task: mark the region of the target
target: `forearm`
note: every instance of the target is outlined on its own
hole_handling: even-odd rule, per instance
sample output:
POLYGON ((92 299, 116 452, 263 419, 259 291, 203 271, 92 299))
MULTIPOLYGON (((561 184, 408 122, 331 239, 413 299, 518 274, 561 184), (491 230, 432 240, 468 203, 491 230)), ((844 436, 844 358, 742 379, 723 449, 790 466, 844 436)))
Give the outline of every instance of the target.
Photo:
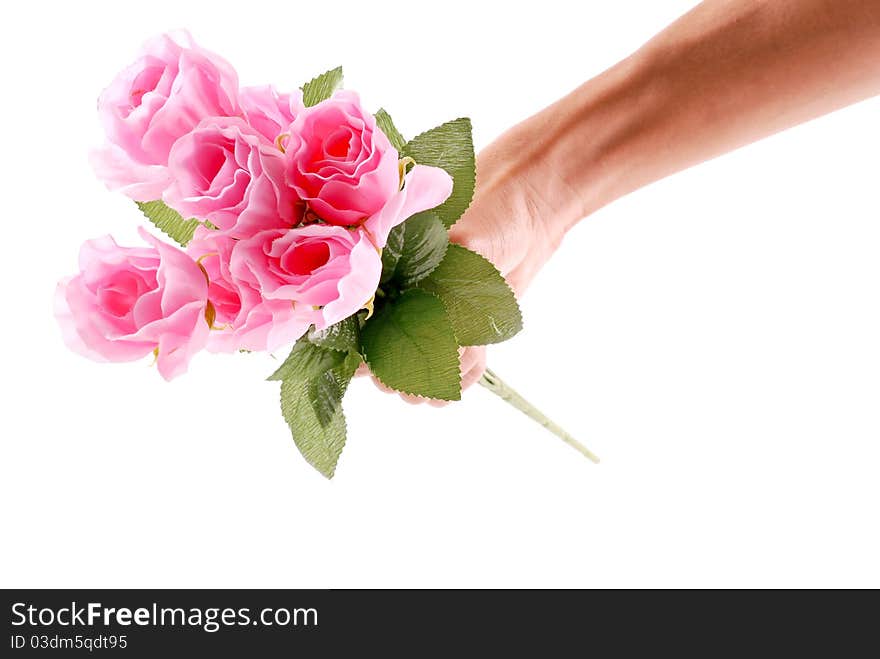
POLYGON ((514 129, 507 141, 556 226, 563 232, 585 215, 619 197, 653 181, 766 136, 880 92, 880 0, 708 0, 661 32, 638 52, 514 129))

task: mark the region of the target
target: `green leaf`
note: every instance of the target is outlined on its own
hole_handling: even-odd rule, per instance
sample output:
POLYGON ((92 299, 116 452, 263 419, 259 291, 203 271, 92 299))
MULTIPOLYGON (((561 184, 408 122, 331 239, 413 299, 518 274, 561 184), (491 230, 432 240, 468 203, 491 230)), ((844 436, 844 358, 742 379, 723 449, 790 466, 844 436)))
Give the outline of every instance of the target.
POLYGON ((318 421, 324 427, 332 424, 334 415, 341 405, 342 399, 350 381, 361 362, 360 354, 350 353, 340 365, 310 380, 308 392, 318 421))
POLYGON ((306 460, 310 464, 327 478, 332 478, 346 440, 346 424, 342 409, 339 405, 332 414, 328 423, 321 423, 316 412, 310 393, 310 382, 306 380, 291 379, 282 381, 280 398, 282 414, 290 429, 294 442, 306 460))
POLYGON ((306 107, 311 107, 326 99, 331 97, 334 91, 341 87, 343 80, 343 72, 342 67, 337 67, 317 76, 302 86, 303 94, 303 102, 306 107))
POLYGON ((463 346, 497 343, 508 339, 521 330, 522 322, 520 310, 513 293, 495 266, 480 255, 453 243, 448 249, 442 262, 431 274, 419 283, 419 287, 435 294, 442 300, 455 332, 458 343, 463 346))
POLYGON ((330 350, 314 345, 308 341, 301 339, 295 344, 286 360, 267 380, 272 381, 295 379, 305 381, 316 377, 342 364, 345 359, 345 354, 336 350, 330 350))
POLYGON ((390 142, 399 153, 406 143, 405 139, 397 129, 388 113, 382 108, 375 113, 377 124, 382 131, 388 138, 390 142))
POLYGON ((430 274, 444 258, 449 242, 446 228, 435 212, 427 211, 411 217, 402 224, 404 228, 404 242, 398 262, 395 269, 395 275, 404 287, 411 286, 430 274))
POLYGON ((323 348, 346 352, 358 351, 359 345, 359 325, 357 317, 353 315, 323 330, 311 329, 308 334, 308 342, 323 348))
POLYGON ((454 182, 452 194, 447 201, 434 209, 447 228, 452 226, 469 206, 473 196, 475 181, 475 158, 470 119, 460 118, 423 133, 409 141, 404 147, 402 153, 413 158, 419 164, 441 167, 451 175, 454 182))
POLYGON ((452 327, 440 299, 426 291, 411 289, 383 309, 367 322, 361 332, 361 347, 366 360, 372 372, 382 383, 398 391, 441 400, 460 400, 460 377, 458 347, 452 327))
MULTIPOLYGON (((315 373, 312 369, 297 371, 281 382, 281 401, 282 415, 289 426, 295 443, 307 461, 327 478, 332 478, 346 440, 346 425, 341 403, 350 381, 361 360, 358 354, 346 354, 331 350, 323 351, 339 358, 336 365, 325 371, 315 373)), ((324 350, 304 343, 313 350, 324 350)))
POLYGON ((153 224, 181 246, 185 246, 192 238, 194 233, 200 222, 195 219, 185 219, 178 213, 159 200, 148 202, 135 202, 141 211, 153 224))
POLYGON ((392 279, 396 271, 396 268, 403 249, 405 236, 405 222, 398 225, 391 230, 387 239, 386 244, 382 251, 382 273, 380 279, 380 284, 386 283, 392 279))

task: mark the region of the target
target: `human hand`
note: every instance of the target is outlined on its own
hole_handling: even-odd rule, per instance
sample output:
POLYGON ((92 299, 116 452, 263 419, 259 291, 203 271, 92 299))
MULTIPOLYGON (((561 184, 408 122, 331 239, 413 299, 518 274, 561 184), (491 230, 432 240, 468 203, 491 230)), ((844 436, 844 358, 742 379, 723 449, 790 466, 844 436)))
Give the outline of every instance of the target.
MULTIPOLYGON (((602 206, 666 176, 805 121, 880 93, 880 4, 875 0, 825 0, 727 1, 703 2, 631 55, 501 136, 478 155, 477 186, 472 205, 450 232, 451 239, 483 255, 498 267, 519 297, 558 246, 568 228, 602 206)), ((462 389, 477 381, 485 368, 485 348, 466 348, 462 353, 462 389)))
MULTIPOLYGON (((560 188, 559 181, 553 180, 555 170, 539 156, 528 153, 534 149, 535 140, 530 134, 530 126, 522 124, 503 135, 480 153, 477 160, 477 182, 474 198, 468 210, 450 230, 451 240, 481 254, 496 265, 519 298, 537 273, 557 248, 567 227, 566 218, 560 205, 550 203, 549 192, 560 188)), ((486 368, 486 346, 474 346, 460 349, 461 388, 465 390, 479 380, 486 368)), ((433 406, 444 406, 447 402, 422 398, 394 391, 373 377, 376 386, 389 393, 398 393, 403 400, 412 404, 427 403, 433 406)), ((359 375, 369 375, 367 367, 362 365, 359 375)))

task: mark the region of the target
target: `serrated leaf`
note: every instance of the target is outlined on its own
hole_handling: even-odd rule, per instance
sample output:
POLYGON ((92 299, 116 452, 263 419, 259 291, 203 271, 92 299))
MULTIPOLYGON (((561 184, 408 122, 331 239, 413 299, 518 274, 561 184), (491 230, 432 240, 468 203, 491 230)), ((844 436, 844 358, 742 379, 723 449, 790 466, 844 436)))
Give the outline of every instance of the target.
POLYGON ((475 183, 475 158, 471 122, 466 118, 460 118, 423 133, 409 141, 404 147, 402 153, 413 158, 419 164, 441 167, 452 176, 454 183, 452 193, 447 201, 434 209, 447 228, 452 226, 470 205, 473 196, 475 183))
POLYGON ((272 381, 294 379, 307 381, 342 364, 345 359, 345 354, 336 350, 330 350, 315 345, 306 340, 301 339, 293 347, 288 357, 283 363, 267 380, 272 381))
POLYGON ((332 478, 346 440, 346 425, 341 403, 351 379, 361 361, 359 353, 347 354, 336 351, 322 349, 301 341, 311 351, 323 351, 337 358, 336 365, 325 371, 315 373, 314 369, 300 369, 281 382, 281 402, 282 414, 290 429, 295 443, 306 460, 327 478, 332 478))
POLYGON ((439 298, 423 290, 411 289, 383 309, 367 322, 361 333, 362 352, 372 372, 382 383, 398 391, 441 400, 460 400, 460 378, 458 348, 452 326, 439 298))
POLYGON ((361 361, 360 355, 351 352, 340 365, 310 380, 309 387, 309 394, 317 419, 322 426, 330 425, 336 412, 341 405, 342 399, 350 381, 361 361))
POLYGON ((311 107, 326 99, 331 97, 334 91, 341 87, 343 80, 343 72, 342 67, 337 67, 317 76, 302 86, 303 94, 303 102, 306 107, 311 107))
POLYGON ((311 329, 308 334, 308 341, 313 344, 325 348, 345 352, 357 351, 359 347, 359 324, 356 316, 351 316, 323 330, 311 329))
POLYGON ((403 249, 405 234, 405 222, 398 225, 391 230, 381 254, 382 262, 382 273, 380 279, 380 284, 386 283, 392 279, 396 271, 396 268, 403 249))
POLYGON ((443 259, 449 242, 446 228, 437 215, 430 210, 413 216, 403 223, 404 231, 404 241, 400 256, 395 269, 395 276, 404 287, 411 286, 430 274, 443 259))
POLYGON ((481 345, 501 342, 510 338, 522 329, 522 318, 515 296, 500 273, 493 264, 478 254, 458 245, 450 244, 443 260, 431 274, 419 283, 418 287, 435 294, 442 300, 460 346, 481 345))
POLYGON ((310 396, 310 384, 308 380, 291 379, 282 381, 280 398, 282 414, 290 429, 294 442, 308 463, 329 479, 333 477, 337 463, 346 442, 346 424, 341 405, 334 410, 328 423, 321 424, 310 396))
POLYGON ((192 238, 200 222, 195 219, 185 219, 177 212, 160 200, 146 202, 135 202, 143 214, 159 229, 180 245, 185 246, 192 238))
POLYGON ((397 129, 388 113, 381 107, 375 114, 377 124, 382 131, 388 138, 390 142, 399 153, 406 143, 405 139, 397 129))

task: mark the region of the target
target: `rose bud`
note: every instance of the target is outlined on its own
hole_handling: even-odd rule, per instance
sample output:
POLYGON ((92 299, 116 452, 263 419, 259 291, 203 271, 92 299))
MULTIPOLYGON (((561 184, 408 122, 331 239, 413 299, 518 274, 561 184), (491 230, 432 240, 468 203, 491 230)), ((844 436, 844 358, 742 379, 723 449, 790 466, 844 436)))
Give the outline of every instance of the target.
POLYGON ((435 207, 447 199, 452 192, 453 182, 448 173, 440 168, 415 164, 403 180, 397 152, 376 124, 374 117, 360 107, 357 94, 343 91, 297 115, 290 127, 290 135, 286 143, 287 181, 318 217, 330 224, 346 226, 362 225, 377 248, 383 248, 392 228, 416 213, 435 207))
POLYGON ((163 198, 166 203, 184 216, 207 220, 233 237, 247 237, 263 229, 290 227, 296 222, 297 200, 294 193, 284 182, 282 152, 240 118, 208 118, 175 143, 170 154, 168 167, 173 179, 163 198))
POLYGON ((237 98, 238 80, 234 69, 222 58, 196 45, 187 32, 179 32, 160 36, 146 43, 138 59, 119 74, 99 98, 98 111, 109 143, 92 154, 92 162, 97 174, 111 189, 118 190, 138 201, 159 200, 170 179, 166 166, 173 143, 204 119, 211 116, 231 116, 240 114, 237 98))
POLYGON ((312 315, 297 312, 289 300, 275 299, 263 299, 258 288, 253 283, 233 276, 229 268, 231 252, 238 241, 220 232, 199 228, 194 238, 187 244, 187 251, 205 270, 209 279, 208 297, 215 311, 214 322, 216 331, 211 332, 208 340, 207 349, 213 352, 234 352, 239 350, 260 351, 273 351, 292 343, 302 336, 312 322, 312 315))
POLYGON ((160 241, 141 230, 141 236, 153 246, 139 248, 121 247, 109 236, 87 241, 80 250, 80 273, 60 282, 56 290, 55 313, 67 344, 72 350, 98 361, 133 361, 152 353, 156 354, 158 371, 167 381, 184 372, 192 356, 204 347, 208 338, 211 310, 207 302, 208 285, 205 274, 194 260, 178 249, 160 241))
POLYGON ((233 276, 258 288, 266 299, 291 301, 297 310, 308 315, 318 329, 323 329, 355 313, 370 301, 378 286, 382 265, 380 255, 364 232, 330 225, 310 225, 290 230, 271 230, 262 232, 249 239, 239 241, 232 250, 230 269, 233 276))
POLYGON ((359 225, 382 208, 399 191, 400 183, 397 152, 382 131, 377 128, 374 117, 362 109, 355 92, 341 91, 324 101, 302 111, 290 125, 289 136, 285 146, 287 159, 287 181, 318 217, 330 224, 345 226, 359 225))

